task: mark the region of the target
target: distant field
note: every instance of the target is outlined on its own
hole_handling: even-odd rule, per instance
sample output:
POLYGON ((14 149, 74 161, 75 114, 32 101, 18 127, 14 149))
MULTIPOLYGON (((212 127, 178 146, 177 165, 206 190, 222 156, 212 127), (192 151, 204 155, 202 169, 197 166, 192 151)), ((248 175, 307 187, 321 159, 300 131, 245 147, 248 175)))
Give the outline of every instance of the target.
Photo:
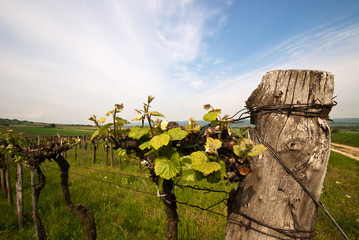
POLYGON ((30 134, 41 135, 47 135, 47 136, 60 134, 58 135, 91 135, 96 130, 94 129, 92 130, 87 127, 85 128, 80 128, 82 127, 76 128, 67 128, 61 129, 55 128, 35 127, 13 127, 14 130, 30 134))
POLYGON ((337 133, 332 133, 332 142, 343 144, 355 147, 359 147, 359 133, 357 132, 341 132, 337 133))

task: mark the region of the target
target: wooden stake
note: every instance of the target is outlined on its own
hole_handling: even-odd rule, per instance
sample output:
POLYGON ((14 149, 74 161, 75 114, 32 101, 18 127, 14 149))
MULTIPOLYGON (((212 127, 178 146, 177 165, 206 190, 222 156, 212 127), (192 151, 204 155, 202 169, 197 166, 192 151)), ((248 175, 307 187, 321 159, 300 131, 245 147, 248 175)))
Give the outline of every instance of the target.
POLYGON ((35 169, 30 169, 31 190, 32 200, 32 215, 34 223, 36 238, 39 240, 41 235, 40 232, 40 230, 38 222, 38 215, 37 200, 38 202, 36 191, 35 189, 36 185, 36 178, 35 169))
POLYGON ((16 163, 16 200, 17 214, 19 230, 23 230, 24 220, 23 201, 23 173, 22 164, 20 163, 16 163))
POLYGON ((111 163, 111 167, 114 167, 114 158, 113 149, 113 145, 114 144, 110 143, 110 153, 111 163))
POLYGON ((6 188, 8 201, 8 205, 11 206, 12 206, 13 202, 12 191, 11 186, 10 175, 9 168, 8 157, 5 153, 5 176, 6 188))
MULTIPOLYGON (((246 102, 249 108, 258 110, 251 116, 251 120, 255 125, 256 130, 265 143, 270 145, 274 151, 297 177, 298 177, 314 196, 319 201, 330 153, 330 129, 326 119, 331 107, 318 107, 322 104, 330 106, 333 102, 332 98, 334 89, 334 75, 328 72, 307 70, 295 70, 281 71, 277 70, 266 73, 261 83, 246 102), (301 112, 295 112, 294 109, 280 110, 280 106, 298 105, 308 105, 304 112, 317 112, 312 114, 301 112), (260 111, 263 106, 278 107, 277 111, 260 111)), ((284 169, 273 156, 268 149, 263 155, 251 159, 251 171, 240 185, 236 191, 232 193, 228 202, 228 216, 225 240, 240 239, 287 239, 314 238, 314 231, 317 221, 317 207, 311 198, 307 195, 296 181, 284 169)))
POLYGON ((7 194, 6 188, 5 173, 5 154, 1 154, 0 157, 0 176, 1 188, 4 195, 5 197, 7 194))

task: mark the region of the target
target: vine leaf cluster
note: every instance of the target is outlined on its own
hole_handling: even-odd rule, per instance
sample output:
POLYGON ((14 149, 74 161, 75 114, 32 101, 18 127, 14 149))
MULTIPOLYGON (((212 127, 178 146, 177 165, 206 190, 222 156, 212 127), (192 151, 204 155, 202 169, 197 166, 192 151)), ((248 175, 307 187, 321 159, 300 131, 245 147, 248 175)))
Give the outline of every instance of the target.
POLYGON ((247 129, 239 129, 231 128, 232 119, 227 115, 221 116, 222 111, 213 107, 209 104, 203 105, 206 112, 202 119, 210 124, 201 127, 194 118, 190 118, 187 126, 180 127, 177 122, 169 122, 162 119, 166 117, 162 113, 150 110, 154 97, 149 96, 146 103, 143 104, 142 110, 135 110, 138 116, 131 121, 140 121, 141 125, 130 128, 127 136, 123 136, 121 131, 116 130, 116 127, 122 127, 129 123, 129 122, 114 115, 123 110, 123 103, 115 105, 115 109, 110 111, 107 115, 113 114, 113 122, 105 124, 105 118, 101 118, 97 120, 94 114, 88 119, 94 122, 99 129, 93 134, 92 139, 101 136, 114 144, 122 156, 130 151, 135 151, 138 157, 143 160, 143 165, 150 170, 155 182, 166 180, 171 180, 178 178, 184 181, 199 181, 205 179, 209 182, 214 183, 218 182, 224 179, 230 182, 240 182, 250 171, 249 158, 262 154, 267 148, 261 144, 255 145, 250 139, 247 129), (120 148, 129 140, 136 141, 135 147, 126 149, 120 148), (144 125, 147 119, 147 126, 144 125), (156 120, 152 119, 157 116, 156 120))

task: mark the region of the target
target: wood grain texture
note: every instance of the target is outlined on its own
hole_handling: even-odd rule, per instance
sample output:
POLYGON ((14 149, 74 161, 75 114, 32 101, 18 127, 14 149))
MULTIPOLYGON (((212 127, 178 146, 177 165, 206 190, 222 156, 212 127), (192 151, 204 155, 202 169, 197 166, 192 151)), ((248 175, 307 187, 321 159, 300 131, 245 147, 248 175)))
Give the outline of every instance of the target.
MULTIPOLYGON (((311 237, 311 233, 314 229, 317 221, 317 209, 314 203, 298 184, 271 155, 268 150, 264 154, 251 160, 251 172, 231 196, 229 203, 227 226, 225 239, 269 239, 288 238, 288 236, 311 237), (238 212, 245 214, 267 226, 253 222, 242 216, 238 212), (272 229, 282 229, 278 231, 272 229)), ((294 115, 289 113, 263 113, 259 112, 255 115, 251 116, 251 120, 262 139, 269 144, 286 164, 313 194, 318 201, 319 199, 326 172, 330 151, 330 130, 327 121, 319 117, 310 117, 294 115)), ((333 104, 332 98, 334 89, 334 76, 330 72, 307 70, 277 70, 266 73, 258 87, 247 100, 247 106, 250 108, 268 105, 295 104, 333 104)))

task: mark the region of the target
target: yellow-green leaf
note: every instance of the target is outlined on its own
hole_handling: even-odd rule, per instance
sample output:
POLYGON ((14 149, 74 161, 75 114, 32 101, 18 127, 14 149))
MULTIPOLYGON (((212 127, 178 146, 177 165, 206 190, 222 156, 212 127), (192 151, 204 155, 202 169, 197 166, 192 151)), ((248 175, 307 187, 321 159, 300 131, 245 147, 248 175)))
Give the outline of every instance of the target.
POLYGON ((263 144, 258 144, 260 145, 255 145, 248 154, 248 156, 256 156, 261 154, 267 150, 267 146, 266 148, 263 144))
POLYGON ((163 134, 155 136, 150 140, 150 146, 151 146, 156 150, 163 146, 167 146, 170 140, 170 135, 167 133, 163 133, 163 134))
POLYGON ((98 121, 99 125, 101 123, 103 123, 107 120, 103 117, 101 117, 98 121))
POLYGON ((151 111, 146 114, 151 114, 152 116, 165 117, 164 115, 156 111, 151 111))
POLYGON ((219 163, 212 161, 211 163, 209 160, 207 153, 203 151, 199 151, 191 153, 192 161, 191 167, 196 170, 201 171, 204 175, 208 175, 213 172, 219 170, 221 167, 219 163))
POLYGON ((196 170, 191 167, 191 166, 192 165, 187 163, 182 166, 182 170, 181 179, 185 181, 201 181, 204 177, 204 176, 200 171, 196 170))
POLYGON ((134 121, 139 121, 144 117, 142 116, 144 115, 140 114, 134 119, 131 120, 134 121))
POLYGON ((143 150, 149 147, 149 141, 145 141, 147 142, 142 143, 139 147, 142 151, 143 150))
POLYGON ((116 111, 114 110, 112 110, 108 112, 107 111, 106 116, 108 116, 116 111))
POLYGON ((99 133, 101 135, 105 135, 106 132, 107 134, 108 129, 114 124, 112 123, 108 123, 106 124, 99 129, 100 130, 99 133))
POLYGON ((162 131, 166 131, 168 123, 170 122, 167 121, 163 121, 162 123, 161 121, 160 127, 162 131))
POLYGON ((168 132, 170 136, 172 141, 181 140, 187 136, 188 134, 189 133, 184 130, 183 130, 179 127, 171 129, 168 132))
POLYGON ((243 157, 245 155, 246 151, 247 148, 245 143, 243 142, 245 141, 241 141, 239 145, 237 145, 233 146, 233 150, 234 154, 238 156, 239 157, 243 157))
POLYGON ((95 131, 92 136, 91 139, 92 141, 98 134, 99 136, 100 129, 99 129, 95 131))
POLYGON ((221 111, 212 111, 208 112, 208 113, 204 115, 203 120, 206 121, 213 121, 217 119, 217 118, 221 113, 221 111))
POLYGON ((207 137, 206 143, 205 146, 205 151, 211 153, 216 153, 218 148, 219 149, 222 145, 222 142, 218 139, 214 139, 210 137, 207 137))
POLYGON ((160 176, 160 177, 168 180, 176 176, 180 171, 180 164, 178 160, 178 155, 177 158, 173 156, 169 159, 163 156, 160 157, 156 158, 154 163, 155 165, 154 167, 156 175, 160 176))
POLYGON ((134 139, 138 140, 142 137, 147 134, 149 134, 150 130, 150 129, 146 127, 142 127, 142 128, 138 126, 136 126, 131 128, 129 133, 128 136, 134 139))

